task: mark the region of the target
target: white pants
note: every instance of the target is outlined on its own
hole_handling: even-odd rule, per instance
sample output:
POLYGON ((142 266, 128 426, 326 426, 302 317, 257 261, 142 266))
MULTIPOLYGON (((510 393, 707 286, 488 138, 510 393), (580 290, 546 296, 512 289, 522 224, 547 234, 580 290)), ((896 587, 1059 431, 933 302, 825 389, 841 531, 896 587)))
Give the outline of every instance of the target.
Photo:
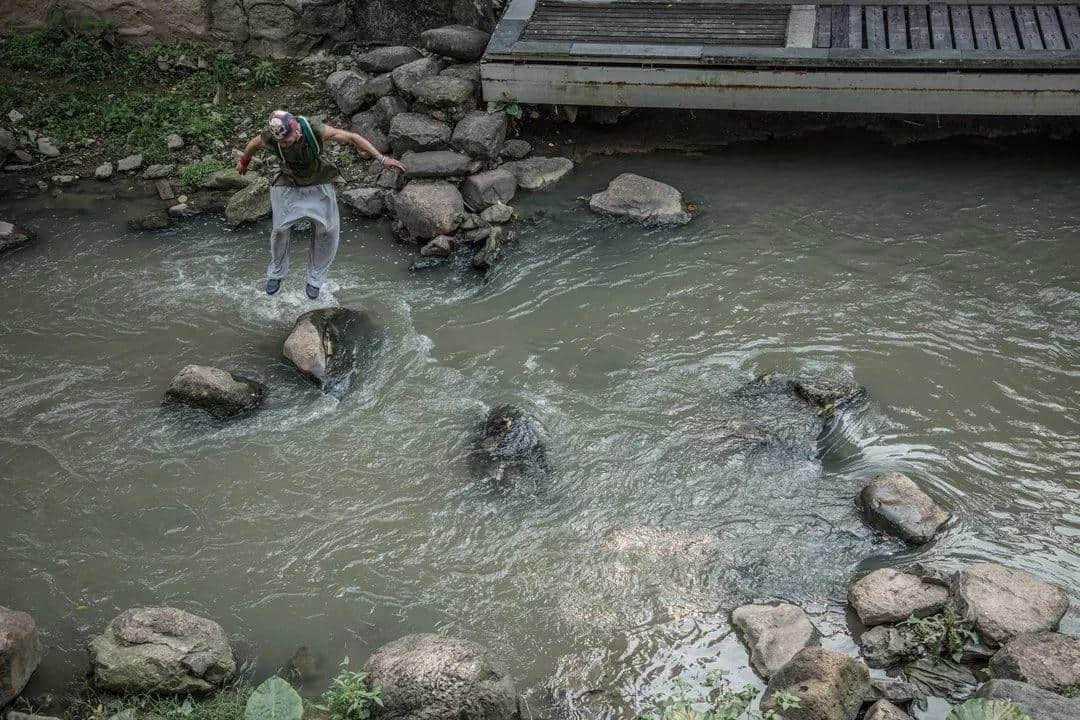
POLYGON ((338 249, 340 233, 340 223, 335 191, 331 183, 303 187, 275 186, 270 187, 273 225, 270 241, 271 259, 267 273, 268 279, 283 279, 287 272, 290 258, 291 226, 303 219, 310 220, 314 227, 309 259, 307 283, 315 287, 322 287, 338 249))

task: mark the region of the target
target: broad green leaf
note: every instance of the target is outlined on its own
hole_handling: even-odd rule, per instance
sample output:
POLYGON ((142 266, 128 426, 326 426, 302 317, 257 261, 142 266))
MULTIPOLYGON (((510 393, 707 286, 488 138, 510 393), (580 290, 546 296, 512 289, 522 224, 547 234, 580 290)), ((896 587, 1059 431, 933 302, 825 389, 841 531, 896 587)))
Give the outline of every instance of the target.
POLYGON ((980 699, 969 700, 953 708, 945 720, 1030 720, 1032 719, 1013 703, 1005 700, 980 699))
POLYGON ((256 688, 248 700, 245 710, 244 720, 302 720, 303 712, 302 700, 296 691, 284 680, 276 676, 268 679, 256 688))

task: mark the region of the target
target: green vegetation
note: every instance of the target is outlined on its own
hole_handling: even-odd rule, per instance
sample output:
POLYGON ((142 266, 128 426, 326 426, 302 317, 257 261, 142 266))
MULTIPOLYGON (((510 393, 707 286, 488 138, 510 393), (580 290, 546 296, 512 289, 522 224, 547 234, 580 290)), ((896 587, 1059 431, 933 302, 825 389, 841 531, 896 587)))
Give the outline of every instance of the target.
POLYGON ((255 67, 252 73, 252 80, 254 87, 262 89, 273 87, 280 85, 282 81, 281 73, 276 63, 267 60, 258 63, 255 67))
POLYGON ((522 115, 522 109, 519 103, 509 96, 505 92, 500 100, 493 101, 489 101, 487 105, 488 114, 503 113, 516 119, 521 119, 522 115))
POLYGON ((721 670, 709 675, 703 684, 705 692, 692 694, 689 684, 680 679, 675 679, 676 693, 671 697, 660 700, 652 712, 638 715, 638 720, 784 720, 783 710, 802 707, 798 696, 782 692, 773 695, 779 710, 754 711, 750 708, 760 691, 751 685, 737 691, 733 690, 721 670))
POLYGON ((195 163, 182 167, 179 174, 182 187, 190 189, 198 187, 214 173, 227 168, 225 164, 211 161, 212 162, 201 162, 195 163))
POLYGON ((1080 698, 1080 684, 1075 684, 1073 685, 1067 686, 1062 690, 1061 694, 1068 698, 1080 698))
POLYGON ((271 677, 265 681, 254 690, 247 701, 244 714, 244 720, 302 720, 303 714, 303 704, 301 698, 288 682, 278 677, 271 677))
POLYGON ((368 688, 366 674, 349 670, 349 658, 347 657, 341 662, 341 670, 331 683, 323 698, 323 703, 314 707, 320 710, 330 713, 335 720, 367 720, 371 715, 373 705, 382 705, 380 688, 368 688))
POLYGON ((968 623, 951 613, 941 613, 925 618, 910 617, 898 625, 912 630, 920 646, 924 649, 926 654, 937 657, 946 658, 958 663, 962 660, 967 643, 979 644, 979 636, 968 623))
POLYGON ((1031 718, 1012 702, 1004 700, 972 699, 954 707, 945 720, 1031 720, 1031 718))
POLYGON ((97 720, 129 710, 137 711, 139 717, 156 715, 166 720, 245 720, 245 709, 252 692, 250 688, 241 686, 214 694, 203 700, 197 700, 167 696, 131 696, 108 700, 93 698, 86 700, 83 714, 75 713, 75 717, 97 720))

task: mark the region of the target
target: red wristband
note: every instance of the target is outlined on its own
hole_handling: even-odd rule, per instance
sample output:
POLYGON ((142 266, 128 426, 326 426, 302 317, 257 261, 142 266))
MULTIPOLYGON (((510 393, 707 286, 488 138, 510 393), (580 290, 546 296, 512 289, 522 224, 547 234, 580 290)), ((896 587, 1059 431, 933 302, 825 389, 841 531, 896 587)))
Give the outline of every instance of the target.
POLYGON ((249 157, 240 157, 239 164, 240 168, 246 170, 250 164, 251 158, 249 157))

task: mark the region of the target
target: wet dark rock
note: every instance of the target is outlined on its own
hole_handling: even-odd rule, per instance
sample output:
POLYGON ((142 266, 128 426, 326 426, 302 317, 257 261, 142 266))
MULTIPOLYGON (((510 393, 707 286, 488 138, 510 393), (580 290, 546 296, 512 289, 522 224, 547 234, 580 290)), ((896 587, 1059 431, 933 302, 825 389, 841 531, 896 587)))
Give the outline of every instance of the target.
POLYGON ((0 255, 26 247, 33 242, 34 238, 33 233, 10 222, 0 220, 0 255))
POLYGON ((392 119, 400 113, 407 112, 409 107, 407 102, 401 98, 393 95, 389 95, 381 98, 374 104, 371 111, 377 126, 383 133, 388 133, 392 119))
MULTIPOLYGON (((486 234, 483 247, 475 253, 472 262, 474 268, 478 270, 487 270, 498 262, 506 245, 514 241, 517 237, 516 233, 502 226, 495 226, 486 229, 486 234)), ((476 242, 471 237, 467 242, 476 242)), ((473 235, 479 231, 472 231, 473 235)))
POLYGON ((461 25, 453 25, 429 30, 420 34, 421 44, 431 52, 457 60, 465 62, 477 61, 483 56, 490 38, 490 34, 469 26, 461 25))
POLYGON ((356 56, 355 61, 358 67, 365 72, 378 74, 389 72, 410 62, 421 59, 421 53, 414 48, 405 46, 390 46, 376 48, 356 56))
POLYGON ((437 76, 442 68, 441 64, 436 60, 431 58, 422 58, 397 67, 390 73, 392 80, 399 91, 407 97, 411 98, 415 85, 426 78, 437 76))
POLYGON ((461 153, 445 150, 430 151, 404 154, 401 158, 407 169, 405 175, 406 179, 441 179, 454 177, 458 178, 466 176, 477 169, 479 164, 467 155, 461 153))
POLYGON ((912 616, 927 617, 943 610, 948 599, 948 591, 945 587, 927 582, 917 576, 903 573, 891 568, 883 568, 874 571, 852 584, 848 595, 849 601, 858 614, 862 623, 868 627, 881 624, 901 622, 912 616))
POLYGON ((462 196, 467 206, 476 213, 496 204, 508 204, 513 198, 516 192, 517 184, 514 175, 501 168, 470 176, 461 185, 462 196))
POLYGON ((884 532, 901 538, 910 543, 921 544, 930 541, 951 516, 939 506, 907 476, 900 473, 888 473, 874 477, 859 495, 859 503, 868 524, 884 532))
POLYGON ((871 678, 871 689, 867 699, 868 703, 883 699, 898 705, 906 705, 914 701, 924 699, 924 695, 920 690, 910 683, 905 682, 896 678, 886 677, 882 678, 871 678))
POLYGON ((313 679, 319 675, 317 658, 307 646, 300 646, 290 658, 285 667, 285 674, 290 678, 301 681, 313 679))
POLYGON ((447 264, 447 259, 440 257, 428 257, 413 262, 409 268, 409 272, 421 272, 441 267, 447 264))
POLYGON ((773 675, 762 697, 761 710, 778 709, 774 695, 781 691, 797 695, 801 701, 801 708, 782 711, 786 720, 855 720, 863 704, 863 700, 870 688, 869 674, 865 665, 846 655, 827 651, 818 647, 809 647, 798 652, 790 662, 773 675))
POLYGON ((139 218, 135 218, 128 221, 128 228, 134 231, 153 231, 168 228, 175 222, 174 218, 166 211, 157 210, 147 214, 139 218))
POLYGON ((347 116, 351 116, 363 107, 368 106, 384 94, 388 94, 391 89, 390 77, 380 83, 372 83, 372 78, 359 72, 348 70, 342 70, 330 74, 326 80, 327 89, 342 113, 347 116))
POLYGON ((248 413, 263 405, 267 392, 266 386, 257 381, 216 368, 196 365, 187 365, 173 379, 163 399, 163 405, 183 405, 204 411, 217 419, 223 420, 248 413))
POLYGON ((542 491, 548 469, 541 427, 537 421, 520 409, 508 404, 492 409, 487 415, 475 439, 470 459, 474 475, 497 493, 508 493, 515 490, 533 493, 542 491))
POLYGON ((505 143, 501 152, 501 156, 511 161, 521 160, 528 156, 532 150, 531 144, 524 140, 518 139, 511 139, 505 143))
POLYGON ((425 257, 449 257, 455 248, 456 244, 453 237, 445 235, 441 235, 434 238, 421 248, 420 254, 425 257))
POLYGON ((883 699, 874 703, 865 715, 864 720, 911 720, 911 717, 900 708, 889 701, 883 699))
POLYGON ((443 181, 411 181, 394 198, 394 209, 398 220, 402 222, 411 237, 425 239, 443 235, 452 235, 457 228, 464 209, 461 195, 457 188, 451 184, 443 181))
POLYGON ((380 647, 367 662, 368 681, 372 686, 381 688, 382 707, 378 717, 419 720, 517 720, 519 716, 518 699, 514 683, 505 666, 494 658, 484 647, 470 641, 427 634, 406 636, 380 647))
POLYGON ((42 659, 43 649, 34 618, 28 613, 0 606, 0 709, 5 706, 20 694, 42 659))
POLYGON ((444 149, 448 146, 452 132, 448 124, 434 119, 425 115, 410 112, 397 114, 391 121, 389 139, 395 153, 400 155, 410 151, 415 152, 444 149))
POLYGON ((98 689, 123 694, 163 693, 172 694, 205 694, 224 685, 235 674, 235 662, 230 644, 221 626, 214 622, 174 608, 163 607, 129 609, 113 620, 102 635, 94 637, 89 644, 92 682, 98 689))
POLYGON ((478 62, 464 63, 452 65, 441 71, 440 75, 459 78, 478 84, 481 82, 481 77, 480 66, 478 62))
POLYGON ((975 693, 977 697, 989 699, 999 699, 1011 701, 1034 720, 1077 720, 1080 716, 1080 698, 1070 699, 1027 683, 1011 680, 994 679, 984 683, 975 693))
POLYGON ((763 605, 746 605, 736 608, 732 613, 732 623, 750 652, 750 664, 763 678, 768 679, 785 665, 801 650, 815 640, 817 633, 807 614, 797 606, 785 603, 763 605))
POLYGON ((354 114, 350 120, 350 128, 352 132, 360 135, 371 143, 379 153, 386 153, 390 151, 391 145, 388 137, 380 125, 379 115, 374 109, 354 114))
POLYGON ((879 625, 863 633, 858 640, 862 656, 868 665, 875 668, 889 668, 919 656, 922 652, 922 647, 915 630, 907 626, 879 625))
POLYGON ((570 159, 559 157, 535 157, 506 163, 500 168, 512 173, 515 177, 520 188, 529 191, 538 191, 543 190, 558 182, 573 170, 574 164, 570 159))
POLYGON ((476 157, 491 160, 498 157, 504 143, 508 127, 507 116, 503 113, 489 113, 485 111, 478 111, 467 114, 454 129, 451 142, 456 149, 476 157))
POLYGON ((1059 622, 1069 607, 1069 598, 1064 589, 1019 570, 989 563, 966 566, 956 574, 952 588, 952 596, 959 614, 973 622, 982 641, 993 647, 1006 643, 1019 635, 1057 629, 1059 622))
POLYGON ((381 335, 368 311, 334 307, 306 312, 299 317, 284 344, 283 353, 286 359, 304 375, 313 381, 325 392, 343 393, 350 389, 356 376, 371 359, 381 343, 381 335))
POLYGON ((344 191, 341 195, 343 202, 364 217, 375 218, 379 217, 383 214, 385 207, 385 191, 379 188, 358 188, 344 191))
POLYGON ((994 678, 1022 681, 1045 689, 1059 692, 1071 686, 1080 686, 1080 638, 1047 631, 1017 636, 1004 645, 990 660, 989 671, 994 678))
POLYGON ((589 208, 597 213, 626 217, 646 225, 680 225, 688 223, 691 217, 684 209, 681 193, 671 186, 649 178, 630 173, 623 173, 612 180, 604 191, 594 194, 589 201, 589 208))
POLYGON ((485 223, 496 224, 501 224, 509 222, 513 217, 514 211, 512 207, 501 203, 497 203, 483 210, 480 215, 480 220, 485 223))

